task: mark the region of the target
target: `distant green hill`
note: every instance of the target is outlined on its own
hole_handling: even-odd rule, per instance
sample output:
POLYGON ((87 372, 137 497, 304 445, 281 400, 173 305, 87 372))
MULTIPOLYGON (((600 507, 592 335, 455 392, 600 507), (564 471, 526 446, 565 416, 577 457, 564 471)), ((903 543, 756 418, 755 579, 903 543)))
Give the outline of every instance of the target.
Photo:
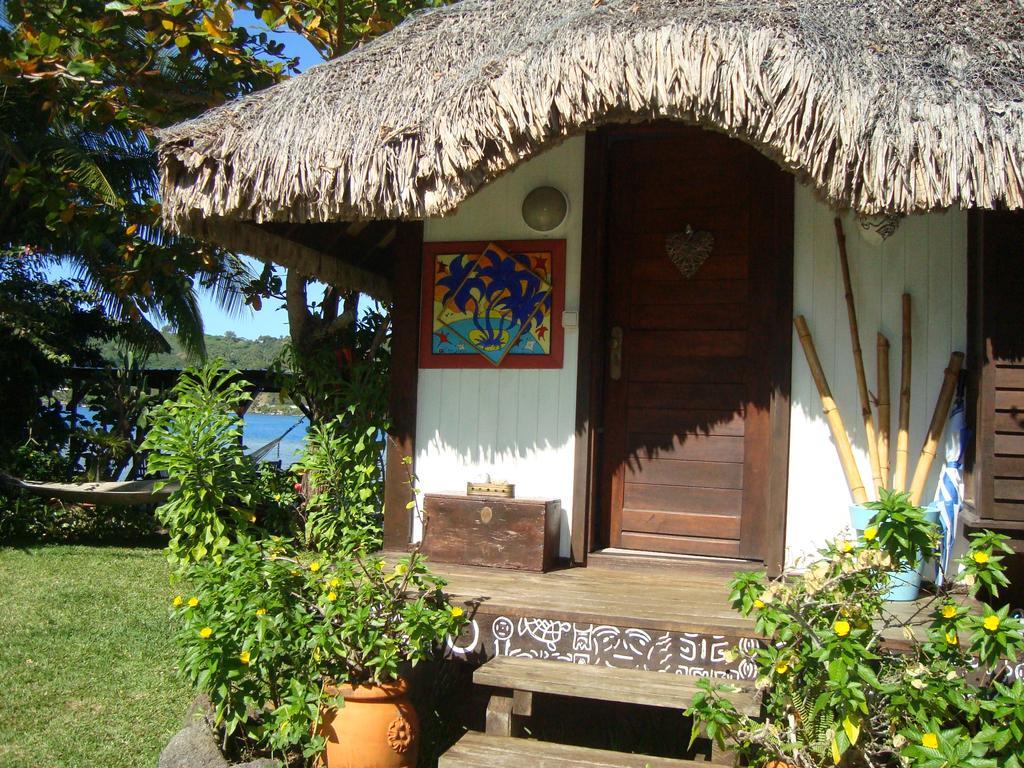
MULTIPOLYGON (((254 340, 242 338, 229 331, 223 335, 205 335, 207 354, 210 359, 219 358, 224 359, 226 367, 240 369, 266 369, 280 354, 288 339, 262 336, 254 340)), ((176 335, 165 330, 163 334, 171 348, 171 352, 151 355, 146 364, 148 369, 181 369, 195 362, 186 355, 178 342, 176 335)), ((103 357, 113 363, 118 361, 118 350, 115 342, 109 342, 102 347, 103 357)))

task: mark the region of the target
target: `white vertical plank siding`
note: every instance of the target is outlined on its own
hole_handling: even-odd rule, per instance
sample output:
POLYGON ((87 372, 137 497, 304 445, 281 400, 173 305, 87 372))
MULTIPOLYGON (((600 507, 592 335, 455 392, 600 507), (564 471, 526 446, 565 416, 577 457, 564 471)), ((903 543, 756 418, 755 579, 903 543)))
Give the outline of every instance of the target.
MULTIPOLYGON (((454 370, 424 369, 419 370, 415 472, 421 492, 464 491, 466 481, 485 473, 516 484, 517 496, 560 499, 562 507, 561 555, 568 556, 572 500, 578 331, 574 328, 565 330, 564 365, 558 370, 454 370)), ((562 239, 566 240, 566 311, 577 312, 579 300, 581 220, 583 201, 584 137, 572 138, 503 176, 463 203, 452 216, 426 221, 424 235, 427 242, 470 240, 562 239), (528 229, 521 216, 522 200, 530 190, 543 185, 555 186, 565 194, 570 204, 566 220, 553 232, 538 233, 528 229)), ((421 535, 417 521, 415 536, 421 535)))
MULTIPOLYGON (((890 374, 892 429, 890 465, 894 463, 901 347, 901 296, 905 290, 913 296, 913 373, 909 476, 912 472, 928 426, 950 352, 964 349, 966 341, 966 282, 967 216, 960 210, 905 218, 897 232, 879 248, 868 245, 858 234, 856 221, 849 213, 843 216, 869 389, 874 393, 876 378, 876 333, 882 329, 891 342, 890 374)), ((851 350, 851 344, 833 224, 834 213, 802 185, 796 189, 794 312, 806 315, 824 369, 844 419, 865 483, 871 483, 851 350)), ((803 352, 794 333, 789 491, 786 545, 788 566, 794 567, 828 537, 836 535, 848 525, 849 493, 803 352)), ((940 467, 937 460, 925 490, 925 502, 932 499, 940 467)))
MULTIPOLYGON (((562 507, 561 554, 568 555, 572 500, 578 331, 565 330, 564 366, 557 370, 419 370, 415 475, 422 492, 464 491, 466 481, 484 474, 516 483, 518 496, 560 499, 562 507)), ((909 217, 882 247, 869 246, 859 235, 852 215, 843 215, 869 388, 875 391, 876 333, 881 329, 891 340, 892 466, 898 408, 902 293, 908 289, 914 298, 913 327, 914 338, 910 475, 924 437, 950 351, 964 349, 966 334, 966 213, 952 212, 909 217)), ((425 222, 426 241, 552 238, 566 239, 566 311, 577 312, 579 297, 581 218, 583 202, 584 138, 564 142, 490 184, 460 206, 455 215, 425 222), (545 183, 560 188, 570 201, 566 222, 547 235, 530 231, 521 218, 521 201, 530 190, 545 183)), ((871 484, 851 353, 851 346, 833 225, 834 212, 801 185, 795 192, 794 307, 807 317, 825 371, 843 415, 865 482, 871 484)), ((788 566, 799 566, 801 557, 848 525, 849 494, 803 353, 794 333, 789 493, 786 542, 788 566)), ((931 500, 939 470, 937 462, 926 490, 926 500, 931 500)))

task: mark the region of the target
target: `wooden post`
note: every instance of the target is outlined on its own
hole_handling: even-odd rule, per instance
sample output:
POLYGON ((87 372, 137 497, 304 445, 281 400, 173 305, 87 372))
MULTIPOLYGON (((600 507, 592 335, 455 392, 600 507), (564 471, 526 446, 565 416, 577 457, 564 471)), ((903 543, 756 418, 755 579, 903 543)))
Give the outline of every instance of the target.
POLYGON ((928 432, 917 463, 910 488, 910 502, 916 506, 920 505, 926 481, 941 438, 944 431, 950 407, 955 393, 957 382, 964 358, 963 353, 955 352, 950 357, 949 364, 945 371, 943 384, 939 394, 928 432))
POLYGON ((867 386, 854 299, 850 275, 848 257, 841 219, 837 216, 834 221, 841 266, 851 339, 853 356, 862 416, 869 455, 869 462, 873 485, 872 496, 876 496, 883 485, 880 469, 877 438, 875 432, 870 401, 867 386))
POLYGON ((393 246, 395 274, 402 276, 395 283, 395 295, 391 314, 392 326, 389 404, 391 420, 386 456, 383 538, 384 548, 393 551, 405 551, 410 547, 413 524, 412 514, 406 506, 412 497, 411 477, 413 468, 404 462, 414 456, 417 400, 420 292, 422 257, 422 222, 404 222, 397 225, 397 234, 393 246))
POLYGON ((532 693, 515 691, 496 691, 489 699, 485 715, 485 731, 488 735, 510 737, 523 735, 524 720, 532 713, 532 693))
POLYGON ((846 479, 855 503, 864 504, 869 500, 852 452, 851 446, 839 411, 833 398, 814 345, 806 320, 801 314, 793 320, 812 375, 818 389, 825 415, 832 434, 846 479))
POLYGON ((894 491, 906 491, 909 445, 909 435, 912 359, 911 306, 911 296, 905 292, 902 298, 901 375, 897 438, 894 473, 892 487, 894 491))
POLYGON ((890 466, 889 465, 891 417, 889 361, 890 355, 890 344, 888 340, 882 333, 878 333, 876 352, 877 390, 878 445, 879 467, 882 480, 882 487, 888 487, 890 466))

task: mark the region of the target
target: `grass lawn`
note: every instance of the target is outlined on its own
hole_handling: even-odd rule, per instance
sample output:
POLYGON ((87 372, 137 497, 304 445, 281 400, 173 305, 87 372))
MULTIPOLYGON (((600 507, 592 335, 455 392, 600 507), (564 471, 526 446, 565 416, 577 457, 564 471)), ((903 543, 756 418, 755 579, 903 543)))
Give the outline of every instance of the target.
POLYGON ((163 550, 54 545, 21 549, 0 547, 0 766, 7 768, 67 767, 72 768, 137 768, 156 765, 158 752, 179 726, 192 696, 178 674, 169 604, 173 595, 169 582, 169 571, 163 550))

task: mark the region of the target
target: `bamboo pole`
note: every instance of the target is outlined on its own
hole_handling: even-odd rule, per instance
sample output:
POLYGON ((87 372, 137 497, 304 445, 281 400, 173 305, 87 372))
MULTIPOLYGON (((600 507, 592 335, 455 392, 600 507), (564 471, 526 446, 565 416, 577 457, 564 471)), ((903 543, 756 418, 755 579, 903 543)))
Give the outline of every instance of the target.
POLYGON ((833 398, 813 342, 806 320, 802 315, 798 315, 794 321, 810 370, 820 396, 825 416, 834 439, 841 464, 854 502, 858 504, 864 504, 869 500, 858 468, 855 461, 847 433, 837 406, 833 398))
POLYGON ((872 496, 877 495, 880 488, 884 485, 881 476, 877 442, 867 386, 854 299, 851 282, 846 244, 841 219, 836 216, 834 223, 842 271, 854 362, 863 423, 868 450, 869 462, 873 485, 872 496))
POLYGON ((911 300, 910 294, 904 293, 902 299, 901 377, 897 436, 894 473, 892 486, 893 490, 902 492, 906 489, 909 446, 909 431, 912 365, 911 300))
POLYGON ((950 407, 956 390, 957 382, 964 358, 963 353, 955 352, 950 356, 949 364, 945 371, 943 382, 925 441, 920 453, 910 487, 910 502, 917 507, 920 503, 925 484, 941 438, 944 431, 950 407))
POLYGON ((877 393, 878 444, 879 467, 882 480, 882 487, 887 487, 889 480, 890 431, 891 426, 890 379, 889 371, 890 355, 890 343, 884 334, 878 332, 876 349, 877 393))

